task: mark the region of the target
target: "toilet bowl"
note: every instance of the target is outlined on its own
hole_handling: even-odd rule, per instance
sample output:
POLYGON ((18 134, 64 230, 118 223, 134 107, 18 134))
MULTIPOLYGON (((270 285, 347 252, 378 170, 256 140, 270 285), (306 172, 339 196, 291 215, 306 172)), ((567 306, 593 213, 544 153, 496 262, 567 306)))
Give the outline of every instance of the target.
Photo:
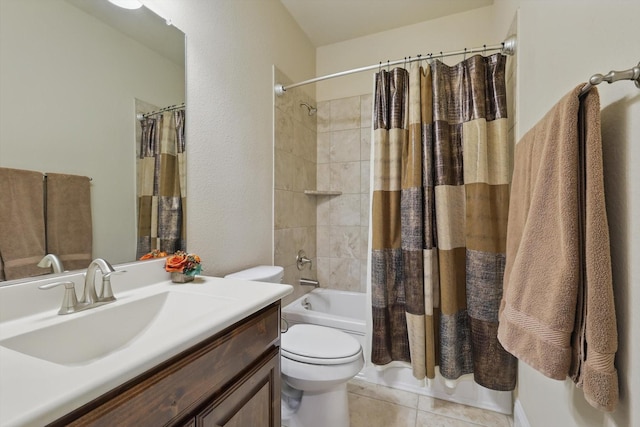
POLYGON ((328 426, 349 427, 349 416, 346 383, 362 369, 364 362, 361 345, 356 339, 341 331, 322 326, 303 324, 297 324, 290 327, 288 331, 282 334, 281 343, 281 369, 283 381, 293 389, 302 391, 299 401, 289 399, 283 403, 283 425, 290 427, 323 427, 328 426))
MULTIPOLYGON (((355 338, 339 330, 317 325, 295 324, 281 335, 281 376, 283 381, 282 388, 282 425, 289 427, 349 427, 349 416, 346 383, 362 369, 364 361, 361 345, 355 338)), ((259 281, 282 282, 282 267, 261 266, 224 276, 228 278, 259 281)))

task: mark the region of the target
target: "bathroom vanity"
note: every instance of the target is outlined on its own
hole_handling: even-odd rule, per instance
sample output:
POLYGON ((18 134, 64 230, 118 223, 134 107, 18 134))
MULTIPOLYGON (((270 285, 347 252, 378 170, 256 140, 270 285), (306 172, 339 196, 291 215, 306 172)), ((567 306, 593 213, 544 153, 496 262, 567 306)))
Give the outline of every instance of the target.
POLYGON ((52 426, 80 425, 129 426, 155 425, 196 426, 236 426, 279 427, 280 413, 279 312, 280 306, 278 302, 241 321, 102 396, 54 422, 52 426))
POLYGON ((225 426, 280 426, 280 299, 292 291, 291 286, 220 278, 200 277, 190 284, 176 285, 168 281, 165 271, 148 273, 151 265, 158 262, 152 261, 139 271, 139 262, 126 266, 128 273, 112 279, 116 303, 68 315, 56 315, 62 292, 42 291, 38 286, 52 279, 0 288, 0 426, 45 425, 85 425, 108 426, 120 425, 225 426), (32 308, 17 307, 30 303, 32 308))

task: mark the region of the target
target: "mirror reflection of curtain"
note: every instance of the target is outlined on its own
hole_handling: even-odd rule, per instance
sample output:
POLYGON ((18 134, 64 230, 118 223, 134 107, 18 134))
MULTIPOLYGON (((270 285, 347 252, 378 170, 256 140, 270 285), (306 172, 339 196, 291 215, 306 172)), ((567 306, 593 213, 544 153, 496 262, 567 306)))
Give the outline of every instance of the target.
POLYGON ((476 382, 493 390, 511 390, 515 387, 516 360, 502 348, 497 339, 498 313, 502 292, 511 161, 507 132, 506 89, 504 73, 506 57, 498 54, 487 57, 475 56, 451 67, 435 60, 427 70, 414 63, 410 73, 403 69, 377 73, 373 120, 374 134, 372 217, 371 287, 373 323, 372 362, 381 366, 396 361, 411 362, 415 378, 434 378, 436 364, 444 378, 454 380, 465 374, 473 373, 476 382))
POLYGON ((142 133, 140 151, 140 155, 137 161, 138 197, 138 233, 137 258, 155 249, 171 253, 180 250, 186 250, 186 220, 185 216, 186 206, 186 159, 184 130, 185 126, 185 110, 179 110, 155 115, 141 120, 142 133))

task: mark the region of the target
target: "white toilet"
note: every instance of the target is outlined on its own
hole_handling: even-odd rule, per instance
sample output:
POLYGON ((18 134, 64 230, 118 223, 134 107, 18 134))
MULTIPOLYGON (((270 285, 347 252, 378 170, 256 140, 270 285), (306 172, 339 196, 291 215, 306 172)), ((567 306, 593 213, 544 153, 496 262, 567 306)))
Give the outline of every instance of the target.
MULTIPOLYGON (((321 326, 305 324, 298 324, 290 327, 281 337, 282 408, 282 425, 289 427, 349 427, 349 416, 346 383, 362 369, 364 361, 361 345, 356 339, 339 330, 321 326)), ((225 276, 227 278, 278 283, 282 282, 283 268, 278 266, 259 266, 225 276)))

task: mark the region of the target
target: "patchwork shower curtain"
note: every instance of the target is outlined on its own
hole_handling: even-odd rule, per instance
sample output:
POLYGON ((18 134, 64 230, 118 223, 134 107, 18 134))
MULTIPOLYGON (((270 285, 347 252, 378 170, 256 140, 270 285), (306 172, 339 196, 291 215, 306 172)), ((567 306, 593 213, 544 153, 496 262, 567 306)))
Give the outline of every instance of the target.
POLYGON ((184 135, 185 119, 184 109, 179 111, 167 112, 146 118, 141 121, 142 133, 140 152, 137 168, 138 178, 138 237, 137 258, 155 249, 171 253, 186 249, 186 198, 185 139, 184 135))
POLYGON ((374 137, 372 220, 371 286, 373 323, 372 363, 382 365, 395 361, 410 361, 415 378, 434 378, 437 365, 443 378, 454 379, 472 372, 477 383, 494 390, 511 390, 515 387, 516 360, 502 348, 497 340, 498 310, 502 292, 511 163, 511 152, 507 139, 507 118, 504 74, 506 57, 498 54, 487 57, 474 56, 452 67, 435 60, 426 69, 413 62, 410 73, 401 68, 377 73, 376 78, 373 121, 374 137))

